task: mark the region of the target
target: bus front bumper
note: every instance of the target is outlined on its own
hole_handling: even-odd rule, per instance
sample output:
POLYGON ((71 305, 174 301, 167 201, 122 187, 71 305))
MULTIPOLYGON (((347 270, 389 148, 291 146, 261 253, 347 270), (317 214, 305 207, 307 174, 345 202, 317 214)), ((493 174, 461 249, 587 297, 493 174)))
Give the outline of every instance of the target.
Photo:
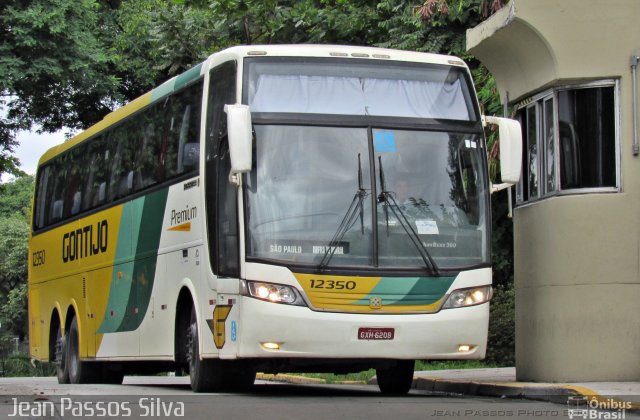
POLYGON ((335 313, 314 311, 306 307, 276 304, 242 296, 237 333, 236 358, 375 358, 412 359, 481 359, 485 357, 488 329, 489 303, 463 308, 441 310, 437 313, 392 315, 335 313))

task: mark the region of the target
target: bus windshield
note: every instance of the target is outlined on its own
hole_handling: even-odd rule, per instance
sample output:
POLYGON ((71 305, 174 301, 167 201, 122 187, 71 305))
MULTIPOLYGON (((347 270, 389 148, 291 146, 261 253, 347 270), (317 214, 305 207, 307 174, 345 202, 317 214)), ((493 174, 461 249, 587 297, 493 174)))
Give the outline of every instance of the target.
MULTIPOLYGON (((309 67, 301 64, 292 65, 249 65, 245 96, 254 116, 255 141, 254 168, 246 178, 247 257, 290 265, 362 268, 424 270, 437 274, 438 269, 455 270, 488 264, 488 192, 484 143, 481 134, 472 129, 448 131, 432 121, 428 128, 417 128, 416 117, 464 121, 475 119, 474 107, 468 98, 468 84, 456 69, 427 69, 413 87, 426 83, 419 92, 410 88, 390 96, 381 93, 357 96, 356 92, 366 92, 367 80, 385 80, 399 88, 404 67, 360 66, 359 89, 347 92, 348 81, 330 74, 330 70, 357 75, 355 66, 346 70, 343 66, 316 65, 317 76, 302 77, 294 72, 309 67), (366 118, 364 124, 313 123, 323 119, 319 114, 339 114, 355 120, 366 118), (387 124, 389 116, 410 118, 414 125, 402 129, 402 118, 397 118, 392 129, 387 124), (278 119, 279 113, 300 114, 301 123, 278 119), (277 69, 289 69, 290 74, 270 75, 277 69), (445 102, 441 93, 453 89, 445 102), (263 82, 272 90, 267 95, 263 82), (304 114, 317 114, 312 118, 305 118, 304 114)), ((410 65, 404 76, 417 78, 421 73, 410 65)))
POLYGON ((249 60, 245 89, 246 99, 253 112, 299 113, 347 115, 365 115, 462 120, 466 121, 477 120, 468 86, 462 70, 455 67, 408 63, 380 63, 356 60, 344 61, 311 59, 283 62, 283 60, 249 60))

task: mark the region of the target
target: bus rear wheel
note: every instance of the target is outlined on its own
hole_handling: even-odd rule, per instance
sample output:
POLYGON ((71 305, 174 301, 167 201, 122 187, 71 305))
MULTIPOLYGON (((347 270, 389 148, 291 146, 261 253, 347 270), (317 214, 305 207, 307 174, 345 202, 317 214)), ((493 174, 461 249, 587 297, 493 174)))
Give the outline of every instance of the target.
POLYGON ((390 395, 404 395, 410 391, 413 381, 415 360, 397 360, 395 364, 381 368, 377 368, 376 371, 377 382, 380 390, 383 394, 390 395))
POLYGON ((77 318, 74 317, 72 321, 67 335, 68 337, 66 344, 66 365, 68 370, 69 382, 73 384, 94 383, 99 382, 100 377, 101 367, 96 363, 80 361, 80 353, 79 334, 78 329, 77 318))

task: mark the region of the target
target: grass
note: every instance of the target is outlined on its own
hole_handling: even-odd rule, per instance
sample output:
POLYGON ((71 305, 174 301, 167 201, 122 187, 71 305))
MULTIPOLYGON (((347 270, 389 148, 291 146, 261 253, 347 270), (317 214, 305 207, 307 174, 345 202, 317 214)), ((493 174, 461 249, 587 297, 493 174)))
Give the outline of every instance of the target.
MULTIPOLYGON (((497 365, 477 360, 470 360, 466 361, 462 360, 450 361, 420 361, 416 361, 415 371, 448 370, 455 369, 468 369, 491 368, 497 367, 497 365)), ((366 371, 355 373, 342 375, 338 375, 327 373, 313 373, 293 374, 311 378, 323 379, 328 384, 347 382, 366 383, 375 376, 375 370, 371 369, 366 371)))

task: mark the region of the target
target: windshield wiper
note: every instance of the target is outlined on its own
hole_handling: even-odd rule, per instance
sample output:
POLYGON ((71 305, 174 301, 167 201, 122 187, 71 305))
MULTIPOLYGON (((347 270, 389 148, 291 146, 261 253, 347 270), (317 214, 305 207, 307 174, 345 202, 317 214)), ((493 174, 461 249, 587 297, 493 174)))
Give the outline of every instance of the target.
POLYGON ((384 207, 387 230, 387 235, 389 232, 389 226, 388 209, 392 209, 391 210, 411 240, 426 265, 436 276, 440 275, 438 267, 425 246, 411 224, 406 217, 406 215, 397 203, 392 193, 386 189, 386 183, 381 158, 379 155, 379 164, 381 192, 378 197, 378 203, 384 203, 386 207, 384 207))
POLYGON ((360 218, 362 235, 364 232, 364 217, 363 202, 367 194, 363 186, 361 159, 361 155, 358 153, 358 188, 348 209, 343 217, 339 226, 325 250, 323 257, 318 265, 318 269, 322 271, 327 267, 335 252, 338 245, 355 222, 359 214, 360 218))

